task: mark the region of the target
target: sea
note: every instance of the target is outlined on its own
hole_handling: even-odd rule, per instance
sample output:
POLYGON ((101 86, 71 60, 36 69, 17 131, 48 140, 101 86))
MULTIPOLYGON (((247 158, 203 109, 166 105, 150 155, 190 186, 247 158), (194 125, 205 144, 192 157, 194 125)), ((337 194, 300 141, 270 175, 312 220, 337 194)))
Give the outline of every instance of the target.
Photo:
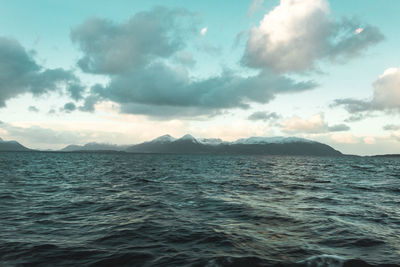
POLYGON ((216 155, 131 154, 127 153, 61 153, 39 152, 0 152, 0 266, 270 266, 400 266, 400 158, 343 156, 339 157, 216 155))

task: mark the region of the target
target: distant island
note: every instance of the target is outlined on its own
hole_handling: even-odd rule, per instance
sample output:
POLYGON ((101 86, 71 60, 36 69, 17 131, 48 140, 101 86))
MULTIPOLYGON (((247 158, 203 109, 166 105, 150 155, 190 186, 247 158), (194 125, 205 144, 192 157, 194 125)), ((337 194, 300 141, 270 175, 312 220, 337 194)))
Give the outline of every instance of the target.
POLYGON ((386 157, 388 158, 397 157, 395 158, 399 157, 400 159, 400 154, 385 154, 381 155, 375 155, 371 157, 386 157))
POLYGON ((144 153, 172 153, 219 154, 254 154, 277 155, 305 155, 328 156, 337 156, 342 155, 340 152, 325 144, 305 139, 294 137, 252 137, 231 142, 222 141, 221 139, 197 139, 190 135, 186 135, 178 139, 176 139, 169 135, 164 135, 151 141, 131 146, 126 149, 127 152, 144 153))
MULTIPOLYGON (((69 145, 58 151, 63 152, 114 152, 137 153, 190 154, 245 154, 268 155, 298 155, 321 156, 342 156, 343 154, 328 145, 318 142, 302 138, 294 137, 254 137, 239 139, 233 142, 229 142, 216 138, 207 139, 205 138, 196 138, 188 134, 180 138, 175 138, 169 135, 164 135, 149 141, 134 145, 126 145, 122 146, 109 144, 93 143, 89 143, 85 145, 69 145)), ((0 138, 0 151, 34 151, 22 145, 15 141, 4 141, 0 138)))
POLYGON ((32 151, 31 149, 27 148, 16 141, 4 141, 4 140, 0 138, 0 151, 8 151, 12 152, 27 151, 32 151))

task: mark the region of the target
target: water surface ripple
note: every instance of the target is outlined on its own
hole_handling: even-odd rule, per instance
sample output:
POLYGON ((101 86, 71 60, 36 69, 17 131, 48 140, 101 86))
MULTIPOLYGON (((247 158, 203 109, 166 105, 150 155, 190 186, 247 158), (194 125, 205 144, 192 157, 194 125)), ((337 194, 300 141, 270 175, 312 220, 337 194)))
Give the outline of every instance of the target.
POLYGON ((0 265, 9 266, 246 266, 353 266, 383 265, 382 266, 400 265, 400 158, 239 156, 110 154, 92 153, 8 153, 0 153, 0 265))

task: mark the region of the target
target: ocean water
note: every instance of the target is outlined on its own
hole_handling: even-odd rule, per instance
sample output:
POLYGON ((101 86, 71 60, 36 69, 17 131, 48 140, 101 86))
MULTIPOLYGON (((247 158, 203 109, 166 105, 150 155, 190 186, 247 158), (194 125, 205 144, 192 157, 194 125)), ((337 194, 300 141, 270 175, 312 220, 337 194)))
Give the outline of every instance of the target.
POLYGON ((0 266, 367 266, 371 265, 388 266, 400 265, 400 158, 324 157, 181 155, 74 153, 9 152, 0 154, 0 266))

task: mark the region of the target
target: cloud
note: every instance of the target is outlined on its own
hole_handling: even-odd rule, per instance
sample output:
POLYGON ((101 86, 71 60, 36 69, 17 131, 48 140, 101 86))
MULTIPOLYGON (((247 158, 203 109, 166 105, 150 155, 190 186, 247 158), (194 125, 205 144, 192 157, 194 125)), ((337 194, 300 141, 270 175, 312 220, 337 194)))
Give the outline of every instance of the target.
POLYGON ((253 0, 250 5, 248 9, 247 16, 251 17, 252 16, 259 10, 262 9, 264 1, 265 0, 253 0))
POLYGON ((99 18, 94 18, 86 21, 72 30, 71 37, 81 50, 82 55, 77 64, 84 72, 107 75, 110 81, 106 84, 93 86, 83 105, 79 109, 85 111, 93 111, 96 103, 104 101, 111 101, 118 104, 121 112, 126 113, 147 115, 159 118, 209 116, 220 114, 225 109, 237 108, 248 109, 252 102, 261 103, 266 103, 272 100, 277 94, 298 92, 315 88, 317 84, 312 81, 297 81, 291 78, 266 71, 262 71, 252 76, 243 76, 230 69, 223 69, 220 74, 202 78, 194 77, 189 70, 195 63, 191 53, 183 52, 191 37, 194 37, 199 28, 192 14, 184 10, 161 8, 157 8, 147 11, 138 13, 125 22, 119 23, 99 18))
POLYGON ((137 114, 178 116, 214 114, 223 109, 236 108, 246 109, 250 106, 249 102, 266 103, 272 100, 276 94, 296 92, 312 89, 317 85, 313 81, 298 82, 283 76, 277 76, 266 73, 261 73, 255 76, 243 77, 229 70, 224 70, 220 75, 201 80, 192 80, 187 72, 162 64, 153 64, 147 68, 113 77, 107 86, 98 85, 92 90, 94 95, 103 100, 110 100, 120 104, 123 112, 137 114))
POLYGON ((245 40, 248 35, 248 31, 244 30, 242 31, 241 31, 237 34, 233 43, 232 48, 236 48, 245 40))
POLYGON ((303 72, 315 68, 315 64, 321 60, 338 61, 345 61, 358 55, 370 46, 382 40, 383 36, 377 27, 369 25, 362 25, 362 31, 355 33, 360 27, 360 23, 345 19, 338 21, 331 18, 329 4, 326 0, 281 0, 279 5, 265 15, 258 26, 251 29, 246 49, 242 62, 248 67, 272 70, 279 73, 288 72, 303 72))
POLYGON ((391 137, 395 140, 400 142, 400 132, 394 132, 396 133, 392 133, 391 137))
POLYGON ((263 111, 259 111, 251 114, 248 118, 250 120, 256 121, 259 120, 266 121, 270 120, 274 120, 280 118, 280 117, 277 113, 273 112, 271 113, 263 111))
POLYGON ((356 34, 361 34, 359 33, 363 32, 364 29, 362 28, 358 28, 354 31, 356 34))
POLYGON ((332 134, 331 137, 332 140, 337 143, 348 144, 356 144, 360 142, 358 137, 355 137, 353 134, 349 133, 334 133, 336 134, 332 134))
POLYGON ((175 58, 178 63, 191 68, 195 66, 196 62, 195 58, 194 60, 192 53, 182 51, 177 53, 175 58))
POLYGON ((316 133, 336 132, 343 131, 347 131, 350 129, 347 125, 343 124, 336 125, 330 126, 324 121, 324 117, 322 113, 316 114, 307 119, 303 119, 296 116, 287 119, 281 122, 281 127, 284 132, 289 133, 309 133, 307 134, 316 133))
MULTIPOLYGON (((39 96, 50 92, 57 91, 61 92, 65 87, 67 91, 78 91, 75 89, 70 89, 79 85, 80 81, 71 71, 67 71, 59 68, 55 69, 46 69, 38 64, 36 62, 31 54, 22 47, 18 41, 11 39, 0 37, 0 107, 4 107, 7 100, 29 92, 35 96, 39 96)), ((85 88, 80 87, 82 91, 85 88)))
POLYGON ((373 83, 374 90, 374 94, 372 102, 380 109, 395 109, 400 110, 400 68, 390 68, 385 70, 383 74, 373 83))
MULTIPOLYGON (((344 120, 346 122, 355 122, 360 121, 368 117, 372 117, 372 114, 365 114, 355 113, 357 114, 353 114, 349 116, 349 117, 344 120)), ((333 106, 335 105, 331 105, 331 107, 333 106)))
POLYGON ((31 143, 41 144, 45 142, 45 144, 59 144, 80 143, 82 138, 82 137, 79 133, 75 133, 67 131, 57 131, 47 128, 43 128, 39 126, 24 127, 20 127, 12 125, 8 123, 3 123, 0 127, 8 132, 8 136, 15 140, 20 140, 27 141, 31 143))
POLYGON ((45 126, 33 125, 24 127, 18 126, 6 122, 0 125, 0 132, 4 132, 4 134, 8 140, 17 140, 23 144, 31 148, 39 148, 43 149, 46 148, 59 149, 71 144, 83 144, 91 142, 97 142, 104 143, 112 141, 119 142, 127 142, 129 139, 128 135, 115 131, 105 131, 101 129, 93 130, 85 129, 85 126, 80 129, 62 129, 43 127, 45 126))
POLYGON ((350 127, 345 124, 336 124, 338 125, 330 126, 328 127, 328 131, 331 132, 347 131, 350 130, 350 127))
POLYGON ((142 104, 136 103, 128 103, 120 105, 120 112, 127 114, 135 114, 151 116, 153 119, 160 120, 167 120, 176 118, 185 119, 191 119, 195 118, 200 120, 216 116, 222 114, 222 112, 215 108, 214 109, 210 108, 208 109, 201 107, 184 107, 168 105, 167 106, 151 105, 142 104))
MULTIPOLYGON (((353 113, 361 112, 371 110, 375 110, 375 109, 372 104, 372 101, 365 100, 361 100, 350 98, 346 98, 342 99, 335 99, 333 104, 330 107, 343 106, 348 112, 353 113)), ((358 116, 354 118, 357 120, 358 116)))
POLYGON ((33 112, 39 112, 39 109, 37 107, 33 106, 29 106, 28 109, 28 111, 33 112))
POLYGON ((67 87, 67 91, 72 99, 76 101, 83 99, 83 95, 82 95, 85 90, 85 87, 79 84, 73 84, 67 87))
POLYGON ((390 68, 385 70, 383 74, 379 76, 377 80, 373 84, 374 91, 372 96, 370 100, 363 100, 350 98, 340 99, 336 99, 332 105, 333 106, 342 106, 350 113, 355 113, 370 112, 375 111, 400 112, 400 68, 390 68))
POLYGON ((387 126, 386 124, 383 128, 383 130, 388 131, 395 131, 400 130, 400 126, 399 125, 389 124, 387 126))
POLYGON ((371 145, 376 143, 376 141, 374 137, 369 137, 371 136, 363 138, 364 143, 367 144, 371 145))
POLYGON ((205 27, 201 29, 200 32, 201 35, 204 36, 206 35, 208 28, 209 27, 205 27))
POLYGON ((358 135, 348 132, 343 132, 339 133, 330 133, 315 135, 313 135, 313 139, 332 146, 342 152, 342 153, 349 154, 373 155, 382 154, 393 154, 398 153, 400 148, 400 144, 395 136, 378 136, 362 135, 358 135))
MULTIPOLYGON (((82 107, 81 105, 79 108, 80 111, 90 112, 94 112, 95 110, 95 106, 98 101, 100 101, 100 99, 97 95, 93 95, 93 94, 88 96, 84 99, 84 103, 82 107)), ((92 88, 96 88, 96 85, 95 87, 92 88)))
POLYGON ((62 111, 69 113, 76 110, 77 109, 76 105, 72 102, 68 102, 70 103, 66 103, 61 110, 62 111))
POLYGON ((78 65, 84 72, 100 74, 114 74, 123 73, 127 70, 132 70, 140 68, 147 65, 155 59, 163 58, 167 58, 185 47, 185 39, 196 31, 193 20, 192 14, 182 9, 169 9, 161 7, 157 7, 149 11, 137 13, 127 21, 119 24, 107 19, 97 18, 93 18, 88 20, 76 27, 71 32, 71 40, 76 43, 83 53, 83 57, 79 58, 78 65))
POLYGON ((219 56, 221 55, 223 51, 221 47, 219 46, 214 45, 209 42, 205 41, 201 43, 197 46, 197 49, 204 52, 209 55, 214 57, 219 56))

